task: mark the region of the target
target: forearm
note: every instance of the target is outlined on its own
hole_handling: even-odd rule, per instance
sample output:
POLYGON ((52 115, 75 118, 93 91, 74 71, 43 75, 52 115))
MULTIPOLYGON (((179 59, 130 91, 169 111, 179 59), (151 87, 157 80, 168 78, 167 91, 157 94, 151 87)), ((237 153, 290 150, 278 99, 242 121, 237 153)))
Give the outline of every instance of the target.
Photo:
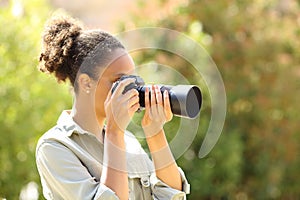
POLYGON ((126 152, 124 138, 124 133, 117 133, 113 130, 106 129, 108 130, 105 136, 104 145, 104 150, 103 169, 101 178, 101 182, 114 191, 121 200, 128 200, 128 177, 126 163, 126 152))
POLYGON ((147 137, 147 141, 149 149, 151 153, 152 159, 153 160, 156 172, 156 176, 165 183, 171 187, 175 189, 182 190, 182 182, 180 174, 176 163, 174 159, 163 130, 163 128, 159 133, 153 136, 149 137, 147 137))

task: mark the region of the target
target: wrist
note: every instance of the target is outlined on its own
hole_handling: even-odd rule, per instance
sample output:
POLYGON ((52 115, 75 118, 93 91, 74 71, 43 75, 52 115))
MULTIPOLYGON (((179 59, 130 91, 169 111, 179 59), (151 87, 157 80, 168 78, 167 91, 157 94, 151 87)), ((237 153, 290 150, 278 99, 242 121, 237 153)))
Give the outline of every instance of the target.
POLYGON ((126 131, 122 129, 117 123, 113 122, 107 122, 106 128, 106 132, 116 134, 120 134, 124 135, 122 134, 126 131))
POLYGON ((106 126, 106 132, 105 137, 106 137, 112 140, 124 140, 124 136, 125 130, 123 130, 118 126, 117 125, 112 123, 108 123, 106 126))
POLYGON ((165 135, 163 130, 160 131, 156 134, 152 136, 148 137, 146 137, 146 139, 149 149, 151 152, 160 150, 161 149, 169 145, 168 144, 168 143, 165 135))
POLYGON ((106 129, 105 140, 104 138, 105 145, 111 145, 116 146, 122 149, 125 149, 125 145, 124 132, 118 129, 111 128, 107 127, 106 129))
POLYGON ((163 125, 161 124, 150 124, 152 125, 147 125, 142 127, 145 134, 146 138, 149 138, 154 136, 160 133, 161 132, 163 132, 163 125))

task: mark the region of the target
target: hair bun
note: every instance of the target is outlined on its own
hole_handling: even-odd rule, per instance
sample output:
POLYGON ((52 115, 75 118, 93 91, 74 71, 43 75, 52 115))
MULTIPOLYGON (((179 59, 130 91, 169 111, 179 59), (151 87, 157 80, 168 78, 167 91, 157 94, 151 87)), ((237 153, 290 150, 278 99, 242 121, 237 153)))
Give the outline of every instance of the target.
POLYGON ((40 63, 39 68, 41 71, 50 73, 55 72, 55 76, 57 77, 58 81, 65 81, 68 76, 71 76, 68 73, 72 72, 71 68, 74 61, 72 58, 72 51, 74 51, 76 40, 80 34, 83 28, 79 22, 72 18, 66 15, 54 15, 47 21, 43 35, 42 41, 43 43, 42 51, 40 57, 40 63))

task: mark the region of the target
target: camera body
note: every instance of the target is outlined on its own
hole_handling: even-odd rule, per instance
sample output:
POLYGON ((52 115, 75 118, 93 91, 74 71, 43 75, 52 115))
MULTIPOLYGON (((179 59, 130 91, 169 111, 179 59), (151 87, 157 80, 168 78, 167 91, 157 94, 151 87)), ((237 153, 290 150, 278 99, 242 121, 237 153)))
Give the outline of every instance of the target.
MULTIPOLYGON (((197 86, 193 85, 178 85, 174 86, 168 85, 159 85, 162 95, 165 90, 168 90, 171 108, 173 114, 180 117, 195 118, 198 116, 202 103, 202 95, 200 90, 197 86)), ((141 108, 139 110, 143 109, 145 106, 145 91, 146 87, 150 88, 150 85, 146 85, 141 77, 134 75, 125 75, 120 78, 112 88, 113 93, 119 82, 125 79, 130 78, 134 78, 136 82, 128 84, 124 89, 123 94, 132 89, 136 89, 139 94, 139 103, 141 108)), ((150 97, 151 99, 151 94, 150 97)))

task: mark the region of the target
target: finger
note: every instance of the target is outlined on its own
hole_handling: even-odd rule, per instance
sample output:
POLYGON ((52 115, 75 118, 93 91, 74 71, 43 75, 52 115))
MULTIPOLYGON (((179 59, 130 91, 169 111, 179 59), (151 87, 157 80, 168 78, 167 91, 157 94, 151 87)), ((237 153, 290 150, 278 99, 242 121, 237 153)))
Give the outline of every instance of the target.
POLYGON ((162 95, 159 87, 157 86, 155 86, 155 90, 156 100, 157 103, 156 106, 158 117, 163 118, 165 118, 164 110, 163 105, 162 95))
POLYGON ((128 102, 128 106, 129 108, 133 106, 135 104, 139 103, 139 97, 137 96, 133 96, 126 102, 128 102))
POLYGON ((155 87, 156 86, 152 85, 150 93, 150 107, 156 104, 156 98, 155 91, 155 87))
POLYGON ((155 86, 156 101, 157 103, 158 104, 162 106, 163 104, 162 95, 159 87, 157 86, 155 86))
POLYGON ((172 112, 170 104, 169 92, 166 90, 164 92, 164 111, 167 116, 171 114, 172 116, 172 112))
POLYGON ((119 83, 114 92, 114 96, 115 95, 119 96, 122 95, 123 91, 124 91, 125 87, 131 83, 134 83, 135 81, 135 79, 133 78, 128 78, 126 79, 125 79, 119 82, 119 83))
POLYGON ((120 103, 125 102, 134 97, 139 97, 139 94, 137 90, 133 89, 131 90, 130 90, 127 92, 122 96, 121 95, 120 102, 122 102, 120 103))
POLYGON ((137 102, 138 103, 133 104, 128 110, 130 114, 135 113, 138 109, 140 106, 141 105, 137 102))
POLYGON ((155 87, 156 86, 152 85, 151 92, 150 108, 150 111, 152 116, 156 116, 157 115, 156 102, 155 87))

